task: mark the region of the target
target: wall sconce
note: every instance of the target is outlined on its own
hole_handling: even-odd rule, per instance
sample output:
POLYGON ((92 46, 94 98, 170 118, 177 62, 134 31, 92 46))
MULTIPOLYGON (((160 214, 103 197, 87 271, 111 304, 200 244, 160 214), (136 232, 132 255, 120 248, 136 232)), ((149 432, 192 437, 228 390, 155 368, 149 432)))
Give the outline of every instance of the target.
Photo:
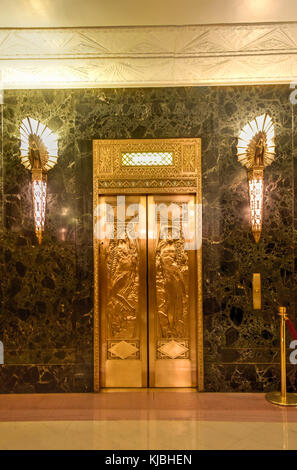
POLYGON ((20 128, 21 142, 21 162, 25 167, 31 171, 32 177, 33 208, 34 214, 35 233, 39 244, 41 244, 44 229, 46 209, 47 185, 47 172, 57 163, 58 155, 58 140, 57 135, 53 133, 50 129, 40 122, 29 117, 23 120, 20 128))
POLYGON ((263 213, 264 177, 264 167, 271 164, 274 159, 275 151, 275 146, 274 142, 275 134, 273 121, 267 113, 257 117, 244 126, 240 132, 238 139, 237 151, 238 161, 247 168, 248 172, 250 208, 250 217, 254 239, 257 244, 261 236, 263 213))

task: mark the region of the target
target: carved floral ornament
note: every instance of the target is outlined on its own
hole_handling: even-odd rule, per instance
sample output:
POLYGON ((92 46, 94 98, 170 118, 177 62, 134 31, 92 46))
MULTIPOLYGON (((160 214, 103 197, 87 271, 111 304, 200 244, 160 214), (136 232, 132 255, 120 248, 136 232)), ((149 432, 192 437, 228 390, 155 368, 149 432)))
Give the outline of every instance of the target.
POLYGON ((264 167, 269 165, 273 162, 275 155, 275 142, 274 144, 275 134, 274 125, 270 116, 267 113, 257 117, 245 125, 240 132, 238 139, 237 151, 238 161, 247 168, 248 172, 250 207, 250 217, 253 236, 257 244, 261 235, 263 215, 264 176, 264 167))
POLYGON ((39 244, 41 244, 44 230, 46 210, 47 184, 47 172, 54 167, 57 162, 58 156, 58 137, 46 126, 39 121, 27 116, 22 122, 20 129, 21 147, 21 162, 25 167, 31 171, 32 177, 33 208, 34 216, 35 233, 39 244))

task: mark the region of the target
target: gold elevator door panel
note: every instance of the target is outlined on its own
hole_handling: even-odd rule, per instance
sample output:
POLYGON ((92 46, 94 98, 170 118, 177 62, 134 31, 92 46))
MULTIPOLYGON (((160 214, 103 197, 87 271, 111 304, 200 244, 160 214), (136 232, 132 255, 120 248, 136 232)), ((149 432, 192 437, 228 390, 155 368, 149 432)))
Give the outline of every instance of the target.
POLYGON ((106 236, 100 243, 100 271, 99 275, 100 297, 101 362, 100 367, 101 383, 103 387, 147 387, 147 292, 146 217, 146 196, 127 196, 123 199, 112 196, 100 197, 100 204, 105 209, 104 217, 107 222, 105 230, 108 234, 113 229, 113 236, 106 236), (132 230, 137 233, 139 225, 133 225, 133 204, 139 205, 143 209, 139 212, 144 215, 142 222, 143 238, 130 236, 132 230), (118 209, 117 203, 122 201, 126 203, 121 205, 122 209, 118 209))
POLYGON ((196 253, 192 246, 186 245, 194 242, 195 235, 194 230, 195 225, 194 216, 194 196, 189 195, 181 196, 156 195, 148 197, 148 295, 149 317, 149 383, 151 387, 193 387, 197 385, 196 357, 196 325, 195 321, 196 301, 196 253))
POLYGON ((125 196, 125 214, 116 208, 117 196, 103 196, 100 202, 109 206, 109 214, 105 214, 106 220, 114 221, 113 238, 107 237, 100 241, 100 308, 101 354, 100 367, 101 383, 103 387, 195 387, 197 383, 196 358, 196 253, 194 249, 189 250, 185 249, 185 243, 193 240, 193 236, 189 235, 194 225, 191 220, 191 210, 183 212, 185 206, 189 209, 194 202, 194 195, 173 195, 136 196, 125 196), (135 224, 135 213, 132 204, 140 204, 139 219, 141 223, 135 224), (131 227, 134 220, 134 231, 131 237, 131 227))

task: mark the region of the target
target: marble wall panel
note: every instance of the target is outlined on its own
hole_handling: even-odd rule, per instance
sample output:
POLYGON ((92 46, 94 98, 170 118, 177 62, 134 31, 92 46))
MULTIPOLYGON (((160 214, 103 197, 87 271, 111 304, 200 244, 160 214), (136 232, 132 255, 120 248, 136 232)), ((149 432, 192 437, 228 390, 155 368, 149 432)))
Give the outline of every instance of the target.
MULTIPOLYGON (((279 387, 279 321, 276 314, 278 303, 285 303, 295 321, 296 241, 296 133, 293 120, 296 110, 289 101, 290 87, 276 86, 193 87, 128 89, 38 90, 6 91, 4 95, 2 136, 4 169, 2 176, 4 209, 3 228, 1 234, 0 267, 3 274, 0 289, 0 336, 5 346, 5 365, 0 368, 0 393, 92 391, 93 322, 92 181, 92 139, 202 137, 203 207, 203 292, 205 360, 205 386, 207 391, 268 391, 279 387), (269 112, 276 122, 276 160, 265 172, 264 226, 260 241, 257 246, 252 237, 249 222, 247 172, 236 159, 236 141, 239 130, 247 121, 264 112, 269 112), (39 119, 59 134, 59 162, 48 174, 48 199, 46 229, 43 244, 37 247, 34 234, 30 174, 19 162, 19 125, 26 115, 39 119), (252 272, 261 272, 263 310, 255 312, 252 307, 252 272)), ((288 383, 293 391, 296 384, 296 366, 290 366, 288 383)))

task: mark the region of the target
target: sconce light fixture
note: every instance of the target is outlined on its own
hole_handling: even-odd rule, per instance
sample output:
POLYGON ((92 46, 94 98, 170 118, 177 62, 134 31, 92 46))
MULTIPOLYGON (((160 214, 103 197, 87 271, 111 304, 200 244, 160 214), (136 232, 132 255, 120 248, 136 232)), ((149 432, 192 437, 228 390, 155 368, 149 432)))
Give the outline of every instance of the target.
POLYGON ((47 172, 57 163, 58 155, 58 140, 57 135, 52 132, 49 128, 40 122, 27 116, 22 122, 20 129, 21 141, 21 162, 25 167, 31 171, 32 177, 33 206, 35 230, 36 236, 39 244, 41 244, 44 229, 46 209, 47 185, 47 172))
POLYGON ((240 132, 238 139, 237 151, 238 161, 247 168, 248 172, 250 208, 250 217, 253 236, 257 244, 261 236, 263 213, 264 177, 264 167, 270 165, 274 159, 275 151, 275 145, 274 140, 275 136, 274 125, 270 116, 267 113, 257 117, 245 125, 240 132))

